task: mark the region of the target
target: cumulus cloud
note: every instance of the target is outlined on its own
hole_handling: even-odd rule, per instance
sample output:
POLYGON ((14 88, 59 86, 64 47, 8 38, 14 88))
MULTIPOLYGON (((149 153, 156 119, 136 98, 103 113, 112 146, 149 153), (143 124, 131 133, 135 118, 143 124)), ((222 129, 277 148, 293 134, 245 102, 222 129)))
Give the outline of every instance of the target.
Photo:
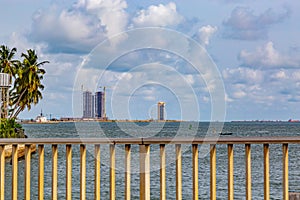
POLYGON ((234 102, 234 105, 240 103, 248 105, 253 108, 261 106, 267 106, 278 107, 278 105, 286 105, 287 102, 295 103, 296 102, 300 102, 300 74, 297 69, 282 69, 280 70, 273 68, 269 70, 255 69, 244 67, 240 67, 236 68, 228 68, 222 71, 224 82, 226 86, 227 98, 230 99, 229 103, 234 102))
POLYGON ((225 31, 224 36, 228 38, 237 39, 248 40, 252 40, 263 39, 267 37, 268 33, 268 29, 271 25, 279 23, 285 20, 289 15, 289 10, 286 9, 283 13, 277 13, 271 9, 269 9, 259 15, 255 15, 254 11, 247 7, 236 7, 232 12, 230 17, 226 21, 222 22, 225 27, 225 31))
POLYGON ((285 79, 289 78, 288 77, 285 71, 281 70, 277 72, 271 76, 273 78, 277 80, 280 80, 281 78, 281 80, 285 79))
POLYGON ((100 22, 102 27, 103 25, 108 36, 112 36, 113 35, 121 32, 124 31, 127 25, 128 15, 125 10, 127 8, 127 4, 125 0, 79 0, 77 6, 79 9, 83 9, 82 8, 86 10, 88 14, 91 14, 96 15, 100 22))
POLYGON ((254 101, 258 98, 256 97, 261 95, 262 88, 261 86, 264 81, 265 80, 263 71, 246 68, 238 67, 240 68, 228 68, 224 70, 222 72, 225 84, 227 87, 227 93, 228 97, 227 98, 231 100, 228 102, 232 102, 236 100, 245 99, 251 99, 254 101))
MULTIPOLYGON (((27 35, 33 42, 44 43, 48 45, 49 52, 56 53, 86 53, 102 41, 116 34, 118 34, 131 28, 152 26, 169 27, 174 27, 180 25, 186 19, 177 12, 176 4, 172 2, 165 4, 152 5, 145 9, 139 10, 133 19, 129 19, 129 15, 127 12, 127 5, 126 0, 79 0, 69 8, 61 8, 57 5, 53 5, 49 8, 36 12, 33 18, 31 32, 27 35), (131 21, 129 25, 129 20, 131 21)), ((205 37, 204 35, 200 37, 205 37)))
POLYGON ((253 52, 250 52, 246 50, 242 50, 239 55, 239 59, 242 63, 242 65, 252 67, 266 67, 273 68, 280 67, 285 68, 296 67, 300 67, 300 62, 299 55, 289 55, 281 53, 275 48, 273 42, 269 42, 264 45, 265 46, 259 47, 253 52))
POLYGON ((70 8, 61 9, 54 5, 47 10, 41 10, 34 15, 32 26, 32 30, 29 36, 34 42, 46 42, 49 46, 49 50, 53 52, 67 52, 71 53, 78 52, 87 52, 105 38, 111 36, 124 30, 127 25, 127 14, 125 10, 127 6, 126 1, 122 0, 116 0, 112 1, 108 0, 100 1, 102 0, 80 0, 70 8))
POLYGON ((197 37, 200 42, 205 45, 209 45, 210 39, 213 34, 217 31, 217 27, 216 26, 206 25, 207 26, 203 26, 200 28, 199 29, 197 33, 197 37))
POLYGON ((145 9, 140 10, 137 14, 132 20, 133 24, 137 27, 156 26, 166 27, 175 26, 181 23, 184 19, 177 11, 176 6, 176 4, 172 2, 169 3, 165 5, 161 4, 157 5, 152 5, 145 9))

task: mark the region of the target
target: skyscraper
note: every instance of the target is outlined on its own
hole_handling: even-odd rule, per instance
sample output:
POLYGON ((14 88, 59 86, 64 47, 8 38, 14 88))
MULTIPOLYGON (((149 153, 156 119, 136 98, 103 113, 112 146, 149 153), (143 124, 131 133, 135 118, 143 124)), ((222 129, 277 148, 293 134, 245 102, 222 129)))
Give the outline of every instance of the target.
POLYGON ((94 105, 93 107, 94 101, 94 95, 92 95, 92 92, 88 91, 84 91, 83 94, 83 118, 93 118, 94 116, 94 105))
POLYGON ((95 117, 98 118, 103 118, 105 117, 104 114, 105 116, 104 109, 105 104, 104 99, 104 92, 103 92, 99 91, 101 92, 96 92, 95 95, 95 117))
POLYGON ((165 102, 158 102, 158 120, 165 120, 165 118, 164 114, 165 110, 164 111, 165 107, 165 102))
POLYGON ((105 106, 105 90, 103 91, 99 91, 95 93, 95 95, 91 94, 93 93, 89 91, 84 91, 83 94, 83 118, 91 118, 106 119, 105 106))

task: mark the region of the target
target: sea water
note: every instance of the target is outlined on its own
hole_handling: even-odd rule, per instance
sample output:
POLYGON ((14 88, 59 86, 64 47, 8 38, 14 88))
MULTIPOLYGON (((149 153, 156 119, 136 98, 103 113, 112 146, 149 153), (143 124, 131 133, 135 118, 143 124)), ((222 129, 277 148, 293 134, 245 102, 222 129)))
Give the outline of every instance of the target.
MULTIPOLYGON (((56 124, 23 124, 27 137, 34 138, 106 137, 111 138, 116 137, 120 138, 125 137, 181 137, 185 135, 195 137, 205 137, 208 132, 209 122, 196 123, 190 122, 147 123, 143 122, 137 123, 124 122, 120 123, 88 122, 68 123, 64 122, 56 124)), ((222 132, 232 134, 224 137, 238 136, 242 137, 255 136, 295 136, 300 134, 300 123, 274 122, 226 122, 222 132)), ((282 199, 282 145, 270 144, 270 194, 272 199, 282 199)), ((263 199, 263 183, 264 179, 263 170, 263 145, 251 145, 252 193, 253 199, 263 199)), ((245 154, 244 145, 234 145, 234 193, 235 199, 245 199, 245 154)), ((199 162, 199 199, 210 199, 210 159, 205 146, 200 145, 199 162)), ((217 145, 217 199, 227 199, 227 145, 217 145)), ((190 145, 182 145, 182 199, 192 199, 192 154, 190 145)), ((289 190, 300 192, 300 172, 299 168, 300 160, 298 155, 300 145, 290 144, 289 149, 289 190)), ((174 145, 166 145, 167 157, 166 179, 167 191, 167 199, 176 199, 176 178, 175 149, 174 145)), ((151 165, 151 199, 160 199, 159 156, 159 145, 151 145, 150 161, 151 165)), ((101 199, 109 199, 109 145, 101 145, 101 199)), ((124 145, 116 145, 116 199, 124 199, 124 145)), ((73 156, 72 163, 72 199, 79 199, 80 191, 80 156, 79 145, 72 145, 72 152, 73 156)), ((138 145, 132 145, 131 170, 131 199, 139 199, 139 166, 138 145)), ((86 196, 89 200, 94 198, 94 168, 93 145, 87 145, 87 154, 86 196)), ((66 169, 65 152, 65 145, 59 145, 58 162, 58 199, 65 199, 65 173, 66 169)), ((51 199, 52 152, 51 145, 45 145, 45 199, 51 199)), ((38 154, 33 154, 31 162, 31 199, 37 199, 38 191, 38 154)), ((24 160, 19 160, 18 165, 18 196, 21 200, 24 195, 24 160)), ((6 162, 5 199, 11 199, 11 165, 6 162)))

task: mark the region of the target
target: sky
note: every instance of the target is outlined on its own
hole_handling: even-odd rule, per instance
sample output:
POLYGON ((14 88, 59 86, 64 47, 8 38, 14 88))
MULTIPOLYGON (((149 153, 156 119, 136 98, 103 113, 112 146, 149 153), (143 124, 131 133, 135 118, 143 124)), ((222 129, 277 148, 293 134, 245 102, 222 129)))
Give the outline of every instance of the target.
POLYGON ((216 120, 277 120, 300 119, 300 36, 299 11, 300 1, 274 1, 200 0, 188 1, 102 0, 25 0, 0 0, 0 11, 1 25, 0 38, 1 44, 18 48, 17 58, 28 49, 32 48, 36 50, 40 61, 47 60, 51 63, 43 65, 46 71, 43 83, 45 87, 42 100, 29 111, 23 111, 19 117, 25 119, 35 118, 41 111, 48 117, 82 117, 82 90, 88 90, 95 92, 106 87, 106 113, 110 119, 143 119, 156 118, 158 100, 166 102, 166 114, 168 119, 205 121, 216 120))

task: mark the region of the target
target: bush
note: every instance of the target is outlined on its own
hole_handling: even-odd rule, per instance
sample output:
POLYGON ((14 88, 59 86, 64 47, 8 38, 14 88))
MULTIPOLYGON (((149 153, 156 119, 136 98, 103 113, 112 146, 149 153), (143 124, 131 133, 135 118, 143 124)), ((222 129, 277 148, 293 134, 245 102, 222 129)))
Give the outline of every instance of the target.
POLYGON ((0 130, 0 138, 25 138, 24 129, 23 130, 21 124, 18 123, 14 120, 16 119, 9 119, 3 118, 1 119, 0 130))

